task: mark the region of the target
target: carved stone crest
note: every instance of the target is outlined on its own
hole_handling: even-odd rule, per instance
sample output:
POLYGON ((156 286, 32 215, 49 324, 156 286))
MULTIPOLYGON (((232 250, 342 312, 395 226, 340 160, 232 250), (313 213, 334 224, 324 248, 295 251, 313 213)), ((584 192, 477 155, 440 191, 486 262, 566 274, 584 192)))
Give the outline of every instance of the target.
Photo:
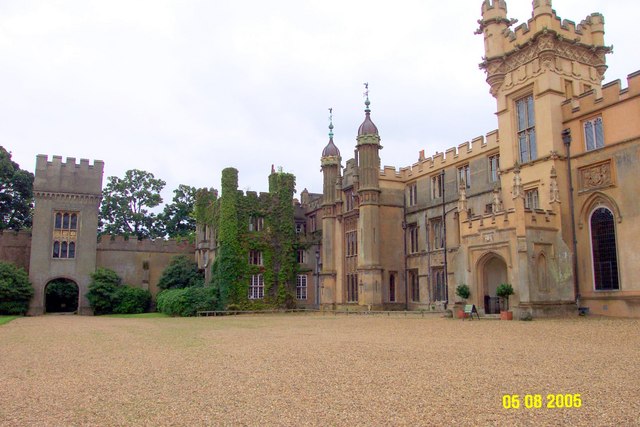
POLYGON ((611 162, 609 159, 608 161, 579 169, 580 191, 585 191, 607 187, 613 185, 611 162))

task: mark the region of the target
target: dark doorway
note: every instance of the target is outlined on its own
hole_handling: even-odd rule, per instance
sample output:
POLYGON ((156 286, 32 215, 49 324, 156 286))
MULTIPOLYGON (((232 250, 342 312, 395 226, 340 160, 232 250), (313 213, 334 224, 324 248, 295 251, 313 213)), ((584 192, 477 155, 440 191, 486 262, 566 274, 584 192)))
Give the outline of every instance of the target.
POLYGON ((47 313, 72 313, 77 311, 79 298, 79 290, 76 283, 67 279, 55 279, 47 284, 45 291, 45 309, 47 313))
POLYGON ((507 283, 507 268, 506 264, 502 258, 494 254, 490 254, 481 265, 481 276, 483 281, 484 295, 484 308, 486 314, 499 314, 502 308, 501 305, 502 301, 497 297, 496 292, 498 286, 502 283, 507 283))

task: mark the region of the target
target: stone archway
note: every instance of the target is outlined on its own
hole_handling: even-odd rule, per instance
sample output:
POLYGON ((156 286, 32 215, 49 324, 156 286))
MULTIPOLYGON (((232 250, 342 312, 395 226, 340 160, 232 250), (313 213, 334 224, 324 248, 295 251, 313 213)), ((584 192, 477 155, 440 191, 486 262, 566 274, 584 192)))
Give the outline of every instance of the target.
POLYGON ((478 276, 481 282, 481 289, 483 293, 483 300, 484 309, 486 314, 498 314, 501 308, 499 299, 496 294, 497 287, 503 283, 507 283, 507 265, 502 257, 494 253, 488 253, 478 262, 478 276))
POLYGON ((77 312, 79 301, 79 287, 73 280, 62 278, 57 278, 48 282, 44 289, 45 313, 72 313, 77 312))

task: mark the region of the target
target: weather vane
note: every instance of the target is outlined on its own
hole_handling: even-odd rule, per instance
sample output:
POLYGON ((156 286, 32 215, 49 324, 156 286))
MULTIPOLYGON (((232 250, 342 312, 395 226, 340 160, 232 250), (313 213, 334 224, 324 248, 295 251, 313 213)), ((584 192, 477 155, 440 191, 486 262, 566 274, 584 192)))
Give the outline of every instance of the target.
POLYGON ((368 99, 369 92, 368 83, 369 82, 365 82, 364 84, 365 88, 365 91, 363 95, 368 99))

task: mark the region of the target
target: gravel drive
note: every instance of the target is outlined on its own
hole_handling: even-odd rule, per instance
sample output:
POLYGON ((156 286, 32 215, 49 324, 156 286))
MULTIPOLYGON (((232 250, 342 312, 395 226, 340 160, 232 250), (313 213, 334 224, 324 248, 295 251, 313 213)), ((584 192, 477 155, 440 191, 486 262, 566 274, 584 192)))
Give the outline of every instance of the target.
POLYGON ((22 426, 105 425, 414 425, 552 425, 619 426, 640 425, 640 319, 583 318, 538 320, 532 322, 466 321, 438 318, 313 315, 265 315, 203 318, 161 318, 133 319, 68 316, 45 316, 18 319, 0 327, 0 425, 22 426), (583 403, 580 408, 546 409, 546 394, 579 394, 583 403), (520 394, 521 406, 517 409, 503 409, 503 394, 520 394), (542 394, 543 408, 524 408, 524 395, 542 394))

